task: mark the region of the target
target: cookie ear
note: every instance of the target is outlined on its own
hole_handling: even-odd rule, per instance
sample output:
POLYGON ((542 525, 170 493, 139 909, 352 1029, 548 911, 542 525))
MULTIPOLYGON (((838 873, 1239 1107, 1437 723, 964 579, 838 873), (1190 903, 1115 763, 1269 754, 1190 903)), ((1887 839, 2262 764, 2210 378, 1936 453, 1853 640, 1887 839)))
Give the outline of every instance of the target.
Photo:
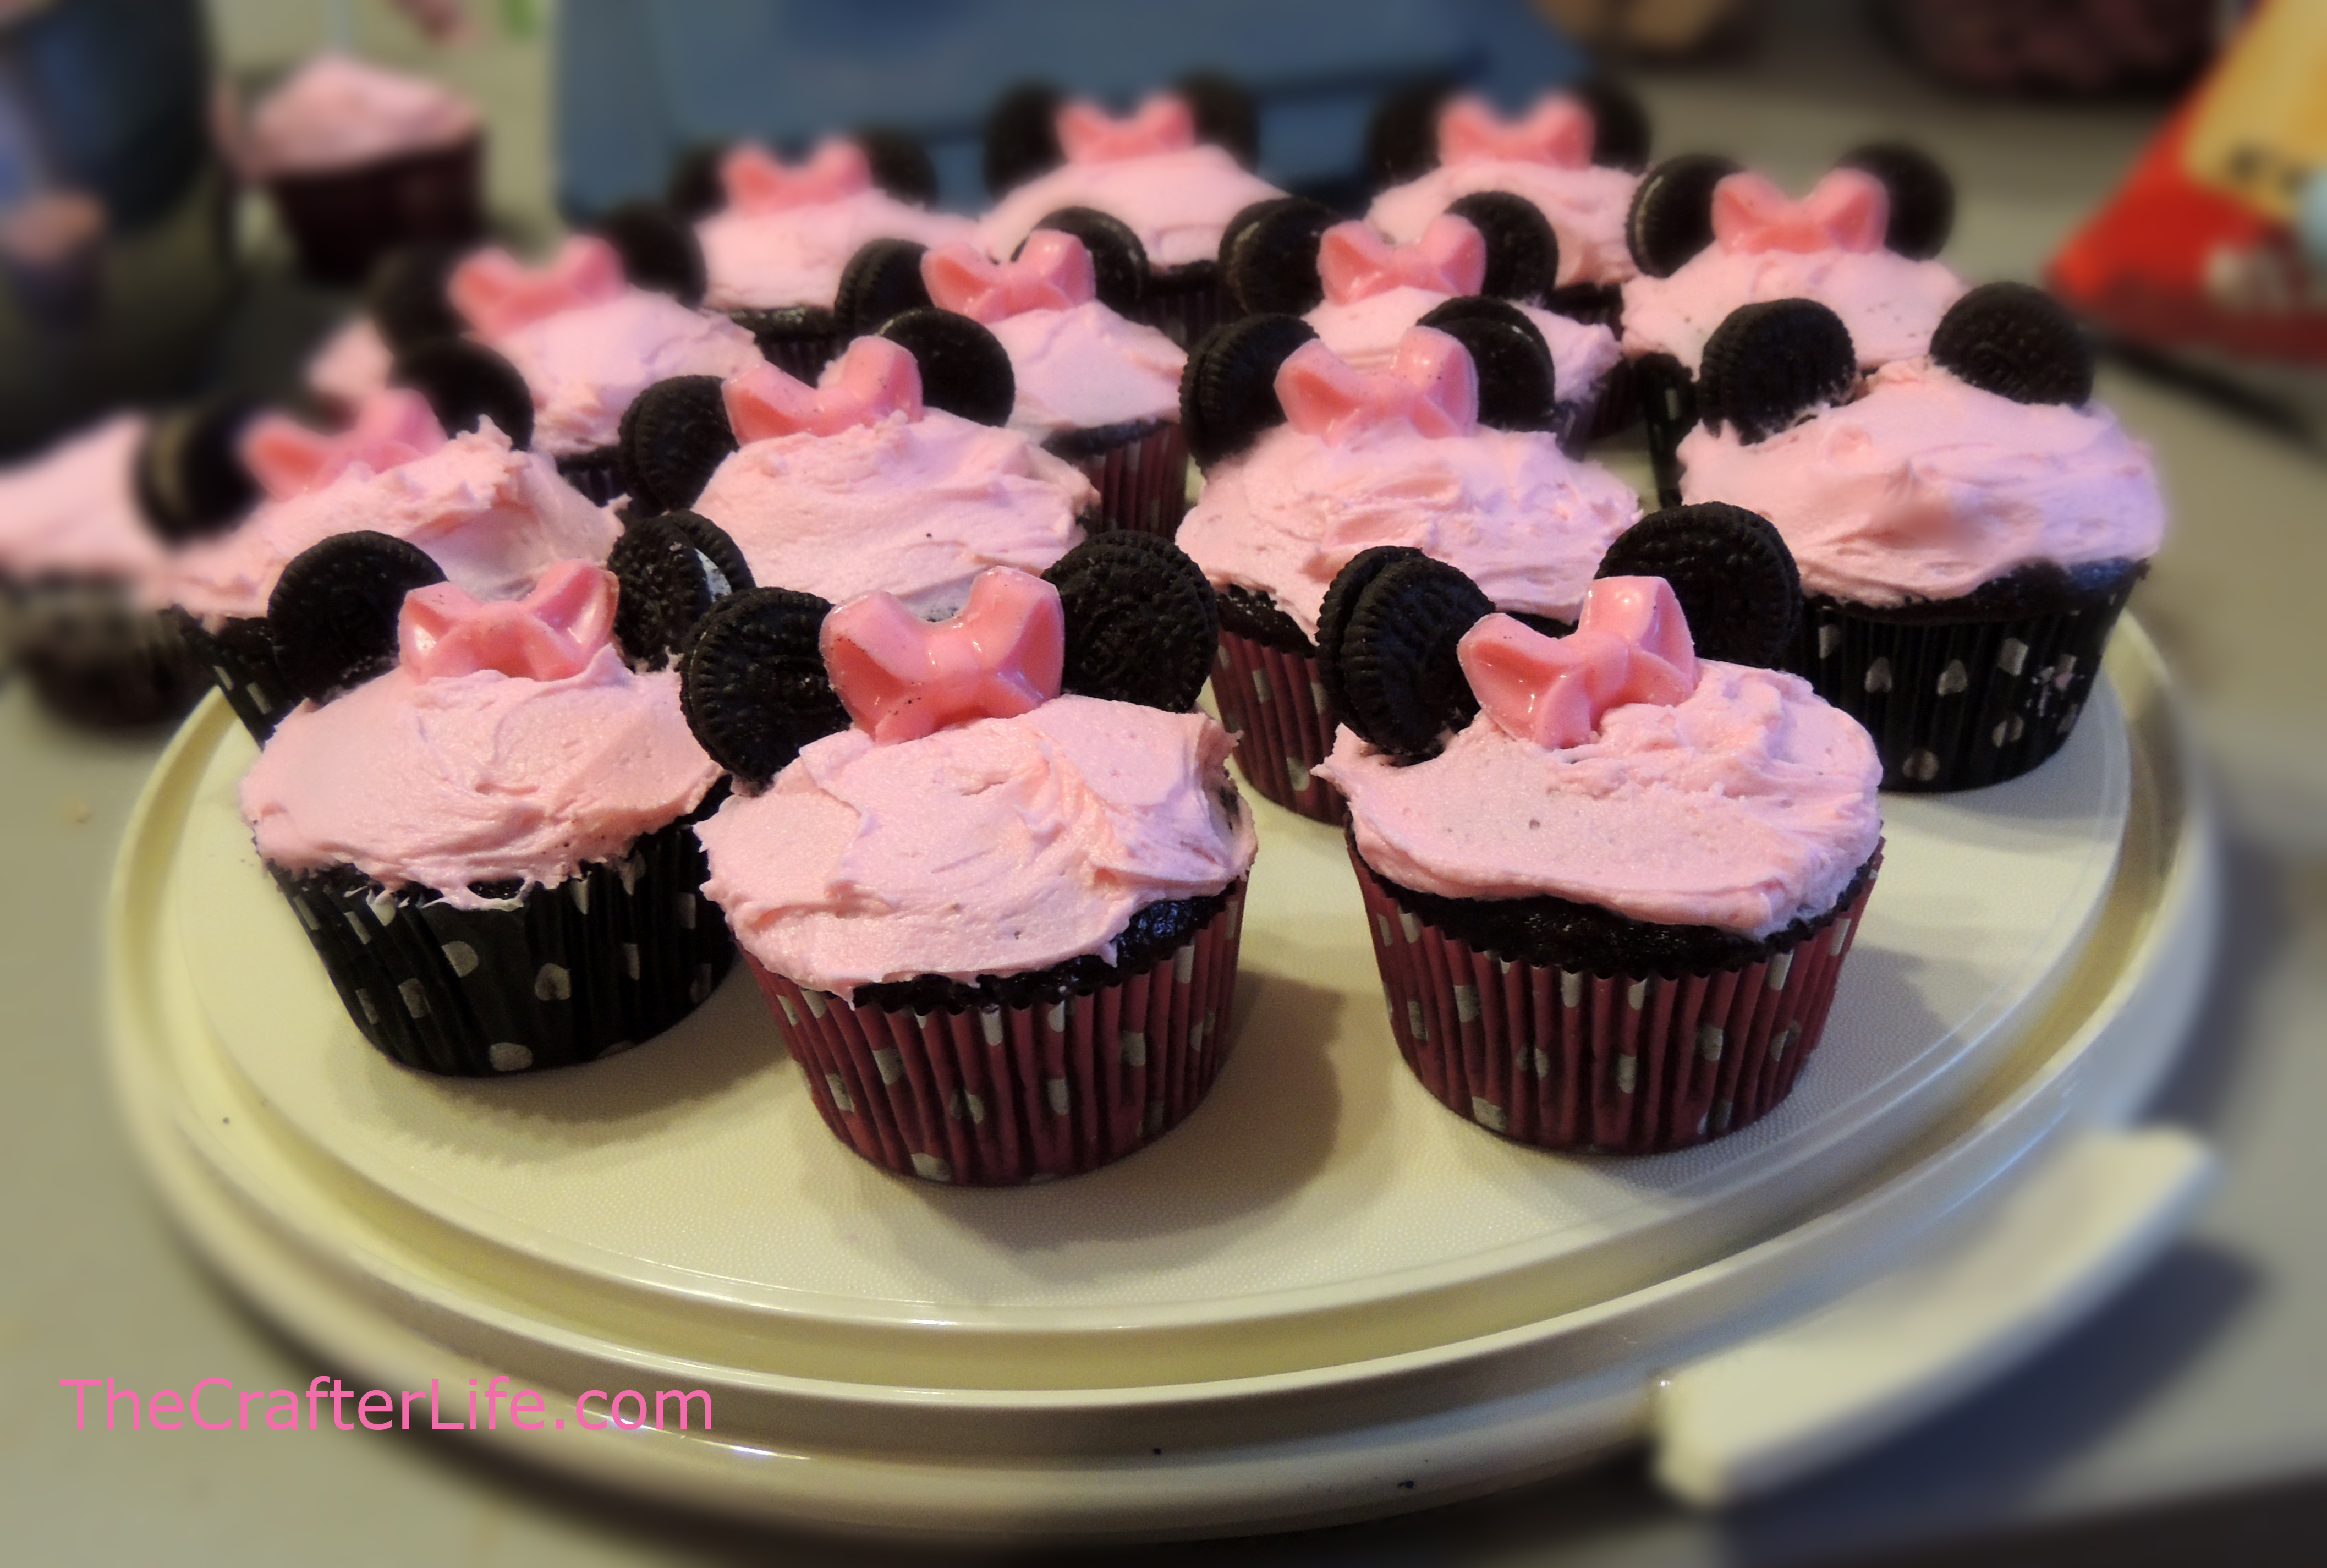
POLYGON ((1541 210, 1523 198, 1504 191, 1479 191, 1452 201, 1446 210, 1472 223, 1486 243, 1487 265, 1480 293, 1493 297, 1539 304, 1556 285, 1559 255, 1556 233, 1541 210))
POLYGON ((723 209, 727 200, 720 172, 724 159, 734 145, 733 139, 720 138, 695 143, 681 152, 674 162, 666 181, 665 205, 678 219, 689 223, 699 221, 723 209))
POLYGON ((850 721, 831 684, 819 646, 821 625, 832 606, 815 595, 775 587, 740 590, 721 600, 704 615, 680 661, 682 713, 701 746, 748 791, 761 790, 810 742, 847 727, 850 721))
POLYGON ((913 240, 877 238, 863 245, 842 271, 832 311, 846 338, 874 332, 883 322, 906 311, 930 307, 931 303, 921 267, 928 247, 913 240))
POLYGON ((1638 173, 1648 166, 1651 137, 1650 121, 1644 105, 1629 88, 1606 77, 1594 77, 1568 88, 1569 93, 1591 110, 1594 128, 1593 163, 1601 165, 1638 173))
POLYGON ((1323 233, 1342 219, 1324 204, 1305 197, 1285 196, 1253 203, 1239 211, 1224 230, 1218 255, 1223 285, 1247 313, 1301 315, 1319 306, 1323 297, 1318 261, 1323 233))
POLYGON ((862 127, 851 138, 865 153, 875 185, 899 201, 928 208, 937 201, 939 186, 933 163, 919 140, 905 133, 890 127, 877 126, 862 127))
POLYGON ((1036 229, 1051 229, 1072 235, 1083 244, 1093 263, 1097 299, 1117 314, 1131 315, 1144 296, 1149 265, 1146 252, 1136 233, 1120 219, 1089 207, 1073 207, 1054 211, 1036 223, 1036 229))
POLYGON ((617 452, 623 486, 640 509, 650 515, 691 507, 715 470, 738 446, 725 410, 723 383, 719 378, 706 375, 672 378, 650 386, 625 410, 619 425, 617 452))
POLYGON ((266 618, 279 667, 294 691, 321 704, 388 670, 397 663, 398 622, 407 593, 445 580, 444 573, 430 556, 410 543, 382 533, 363 531, 332 536, 300 554, 285 566, 270 596, 266 618))
POLYGON ((1800 625, 1803 596, 1796 563, 1777 528, 1761 515, 1724 502, 1668 508, 1644 518, 1612 541, 1594 576, 1657 576, 1668 581, 1683 609, 1699 658, 1778 669, 1786 666, 1800 625))
POLYGON ((2042 290, 2023 284, 1997 282, 1973 289, 1949 309, 1933 333, 1931 350, 1934 361, 1969 384, 2020 403, 2081 406, 2092 397, 2094 354, 2072 314, 2042 290))
POLYGON ((175 545, 221 533, 239 520, 257 500, 257 486, 238 454, 241 435, 261 409, 257 399, 234 394, 157 415, 141 441, 132 461, 133 488, 140 511, 156 536, 175 545))
POLYGON ((696 624, 720 599, 755 584, 740 550, 723 530, 694 512, 682 511, 631 519, 606 562, 621 583, 613 634, 633 668, 659 671, 683 651, 696 624))
POLYGON ((429 404, 448 436, 476 429, 488 417, 519 451, 529 448, 535 421, 532 396, 521 376, 506 358, 482 345, 463 339, 445 338, 421 344, 398 355, 390 370, 389 385, 418 390, 429 404))
POLYGON ((388 253, 375 267, 365 287, 365 309, 391 352, 402 352, 435 339, 461 336, 467 327, 446 296, 445 284, 464 251, 458 246, 425 241, 407 245, 388 253))
POLYGON ((621 257, 626 279, 636 287, 667 293, 691 309, 700 305, 708 283, 705 259, 693 229, 659 203, 633 200, 611 208, 592 225, 593 230, 612 243, 621 257))
POLYGON ((1955 211, 1955 193, 1951 178, 1935 159, 1920 148, 1903 142, 1869 144, 1853 150, 1839 159, 1836 166, 1859 170, 1875 176, 1887 189, 1890 212, 1884 242, 1891 250, 1917 260, 1937 256, 1950 235, 1955 211))
POLYGON ((1061 594, 1066 632, 1062 691, 1182 713, 1192 709, 1215 662, 1220 622, 1214 592, 1201 568, 1175 546, 1157 536, 1125 530, 1092 536, 1042 574, 1061 594))
POLYGON ((1626 219, 1627 244, 1640 269, 1649 276, 1668 277, 1712 242, 1711 209, 1713 191, 1719 181, 1740 171, 1741 165, 1729 158, 1695 153, 1669 159, 1650 169, 1635 190, 1626 219))
POLYGON ((1846 327, 1831 309, 1813 300, 1787 299, 1744 305, 1732 312, 1706 343, 1696 388, 1697 408, 1707 426, 1717 431, 1724 422, 1734 425, 1741 443, 1752 444, 1785 430, 1818 407, 1845 401, 1859 378, 1855 350, 1846 327))
POLYGON ((1215 70, 1199 70, 1182 77, 1173 89, 1189 103, 1193 116, 1198 141, 1223 146, 1248 171, 1257 165, 1259 147, 1259 113, 1250 91, 1230 76, 1215 70))
POLYGON ((1285 417, 1276 393, 1275 378, 1286 358, 1317 335, 1313 329, 1296 316, 1257 313, 1213 329, 1191 354, 1181 380, 1182 423, 1191 454, 1200 468, 1206 468, 1242 451, 1285 417))
POLYGON ((1557 390, 1552 355, 1541 331, 1520 309, 1502 300, 1466 295, 1444 302, 1420 318, 1416 324, 1443 331, 1463 342, 1471 356, 1477 375, 1480 423, 1497 428, 1514 431, 1547 431, 1554 428, 1557 390))
POLYGON ((988 114, 984 128, 983 176, 989 193, 997 200, 1014 188, 1061 164, 1065 159, 1057 134, 1056 118, 1063 101, 1062 94, 1046 83, 1028 82, 1006 89, 988 114))
POLYGON ((1014 374, 1007 352, 989 328, 969 318, 933 308, 911 310, 883 323, 877 334, 911 350, 920 370, 922 404, 982 425, 1003 427, 1008 424, 1015 401, 1014 374))
POLYGON ((1385 753, 1416 761, 1437 754, 1449 734, 1470 723, 1479 706, 1460 666, 1456 649, 1463 633, 1494 608, 1482 591, 1459 569, 1402 547, 1378 546, 1354 556, 1328 593, 1336 617, 1329 649, 1324 621, 1320 622, 1320 662, 1328 670, 1327 693, 1343 723, 1385 753))
POLYGON ((1364 155, 1367 169, 1378 190, 1406 183, 1435 168, 1439 162, 1436 136, 1437 117, 1447 101, 1458 89, 1458 84, 1450 78, 1438 78, 1392 92, 1380 102, 1368 126, 1364 155))

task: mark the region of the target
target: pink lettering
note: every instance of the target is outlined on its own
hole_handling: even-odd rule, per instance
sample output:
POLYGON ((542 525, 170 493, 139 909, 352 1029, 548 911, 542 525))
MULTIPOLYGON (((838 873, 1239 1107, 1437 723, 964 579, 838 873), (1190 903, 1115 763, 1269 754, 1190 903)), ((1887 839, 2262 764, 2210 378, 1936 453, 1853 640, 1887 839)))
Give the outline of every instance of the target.
POLYGON ((393 1396, 384 1391, 375 1389, 363 1394, 357 1403, 357 1419, 366 1430, 381 1431, 392 1429, 395 1423, 395 1404, 393 1396), (381 1418, 376 1424, 372 1418, 373 1403, 376 1399, 379 1404, 381 1418))
POLYGON ((146 1417, 149 1425, 159 1430, 174 1431, 182 1430, 182 1422, 177 1419, 164 1420, 164 1416, 178 1417, 183 1414, 179 1395, 173 1390, 164 1388, 157 1392, 147 1400, 146 1417))
POLYGON ((136 1390, 125 1386, 116 1392, 113 1379, 108 1377, 106 1380, 107 1388, 107 1425, 108 1430, 114 1429, 116 1424, 116 1412, 118 1401, 128 1399, 132 1431, 140 1426, 140 1396, 136 1390))
POLYGON ((541 1431, 547 1423, 546 1419, 527 1420, 527 1416, 546 1417, 547 1407, 541 1395, 533 1390, 524 1390, 516 1394, 510 1404, 509 1413, 513 1424, 524 1430, 541 1431))
POLYGON ((85 1378, 59 1378, 59 1386, 74 1387, 76 1397, 76 1430, 85 1429, 85 1400, 87 1389, 107 1379, 94 1377, 85 1378))
POLYGON ((231 1392, 234 1387, 229 1379, 212 1377, 199 1381, 189 1393, 187 1401, 189 1414, 197 1426, 209 1431, 227 1430, 234 1424, 231 1420, 212 1423, 204 1419, 200 1404, 202 1392, 208 1386, 220 1386, 231 1392))

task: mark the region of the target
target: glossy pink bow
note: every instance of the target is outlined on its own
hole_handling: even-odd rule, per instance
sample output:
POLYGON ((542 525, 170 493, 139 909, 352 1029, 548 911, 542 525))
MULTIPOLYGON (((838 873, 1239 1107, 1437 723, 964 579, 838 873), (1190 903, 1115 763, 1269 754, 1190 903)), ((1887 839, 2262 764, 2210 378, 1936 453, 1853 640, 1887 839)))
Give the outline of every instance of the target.
POLYGON ((1478 389, 1474 365, 1458 340, 1432 329, 1415 327, 1402 335, 1389 369, 1368 372, 1350 366, 1317 340, 1304 343, 1284 361, 1274 382, 1279 402, 1294 428, 1339 444, 1363 430, 1401 421, 1424 436, 1435 438, 1469 434, 1477 428, 1478 389))
POLYGON ((870 162, 863 149, 853 142, 836 138, 821 143, 805 162, 788 165, 756 144, 743 144, 729 152, 720 164, 720 178, 730 209, 751 215, 764 215, 836 201, 869 189, 873 182, 870 162))
POLYGON ((1014 260, 990 261, 967 242, 956 242, 928 251, 921 260, 922 277, 932 301, 939 307, 988 323, 1031 311, 1065 311, 1095 299, 1095 269, 1087 247, 1074 236, 1053 229, 1036 229, 1014 260))
POLYGON ((607 241, 595 236, 577 235, 565 240, 549 265, 528 269, 503 249, 495 247, 472 255, 454 268, 446 285, 446 295, 457 312, 484 338, 499 337, 548 316, 619 297, 628 286, 620 254, 607 241))
POLYGON ((1808 196, 1799 202, 1789 200, 1778 186, 1762 175, 1745 172, 1727 176, 1715 185, 1710 207, 1714 237, 1726 251, 1746 253, 1772 251, 1813 252, 1833 249, 1864 253, 1883 247, 1888 222, 1888 192, 1874 175, 1854 169, 1836 169, 1822 177, 1808 196))
POLYGON ((1699 671, 1685 615, 1667 582, 1659 577, 1611 577, 1594 582, 1586 594, 1577 631, 1565 638, 1548 638, 1506 614, 1483 617, 1458 642, 1458 661, 1485 711, 1512 736, 1554 751, 1591 741, 1606 710, 1629 704, 1677 705, 1695 691, 1699 671))
POLYGON ((1441 113, 1436 129, 1441 163, 1489 160, 1536 163, 1565 169, 1581 169, 1590 165, 1596 131, 1591 111, 1575 98, 1554 94, 1538 101, 1522 119, 1506 122, 1481 99, 1466 96, 1453 100, 1441 113))
POLYGON ((583 561, 555 563, 522 601, 480 602, 458 585, 445 581, 407 593, 397 622, 400 666, 423 680, 460 677, 485 669, 538 681, 554 681, 579 674, 610 641, 618 595, 617 579, 605 569, 583 561))
POLYGON ((801 432, 828 436, 856 425, 874 424, 901 410, 910 422, 922 417, 921 384, 917 363, 910 350, 885 338, 856 338, 839 359, 827 365, 814 388, 771 364, 762 364, 724 383, 724 396, 730 424, 739 443, 749 443, 801 432))
POLYGON ((1030 711, 1060 694, 1063 661, 1063 612, 1057 589, 1041 578, 1005 566, 980 572, 961 611, 935 625, 920 620, 894 595, 882 592, 855 599, 827 614, 819 644, 836 694, 854 722, 883 744, 916 739, 939 729, 985 717, 1010 717, 1030 711))
POLYGON ((278 414, 267 414, 254 423, 239 442, 239 453, 245 465, 268 496, 279 501, 322 488, 349 468, 359 464, 377 473, 433 453, 446 444, 447 438, 428 403, 418 392, 392 387, 366 397, 350 428, 336 433, 322 433, 306 428, 278 414))
POLYGON ((1191 106, 1177 94, 1159 93, 1148 97, 1132 115, 1117 119, 1093 103, 1080 99, 1067 104, 1059 112, 1054 125, 1061 149, 1069 162, 1079 163, 1102 163, 1182 151, 1195 145, 1195 122, 1191 106))
POLYGON ((1472 223, 1451 212, 1434 219, 1415 245, 1402 247, 1392 244, 1364 221, 1336 224, 1322 234, 1317 267, 1326 299, 1336 303, 1350 303, 1403 286, 1414 286, 1453 296, 1477 294, 1483 282, 1487 261, 1484 238, 1472 223))

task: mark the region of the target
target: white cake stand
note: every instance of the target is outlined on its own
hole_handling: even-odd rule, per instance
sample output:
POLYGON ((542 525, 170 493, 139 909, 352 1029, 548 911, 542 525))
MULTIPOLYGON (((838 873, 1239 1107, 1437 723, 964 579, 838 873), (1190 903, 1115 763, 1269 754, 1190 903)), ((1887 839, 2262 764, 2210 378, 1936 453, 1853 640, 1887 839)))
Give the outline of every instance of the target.
POLYGON ((1821 1046, 1790 1100, 1759 1125, 1693 1151, 1654 1158, 1555 1157, 1509 1145, 1441 1108, 1398 1063, 1339 833, 1263 806, 1231 1057, 1205 1106, 1153 1148, 1090 1177, 1014 1191, 951 1190, 887 1175, 856 1160, 822 1128, 757 992, 740 974, 682 1027, 619 1059, 559 1073, 486 1082, 436 1080, 392 1067, 357 1035, 251 848, 233 801, 251 746, 215 697, 191 719, 148 784, 119 859, 110 910, 114 1065, 133 1135, 177 1218, 221 1269, 293 1332, 377 1387, 457 1389, 497 1373, 547 1395, 562 1428, 478 1433, 537 1462, 658 1495, 802 1520, 888 1530, 1101 1535, 1210 1534, 1388 1513, 1529 1479, 1647 1437, 1675 1489, 1708 1501, 1780 1483, 1967 1390, 2067 1324, 2163 1243, 2201 1187, 2205 1154, 2179 1134, 2110 1133, 2152 1088, 2190 1020, 2208 964, 2215 889, 2210 834, 2151 644, 2127 621, 2072 743, 2033 777, 1966 797, 1886 797, 1887 859, 1821 1046), (571 1404, 584 1390, 705 1389, 713 1430, 584 1431, 571 1404))

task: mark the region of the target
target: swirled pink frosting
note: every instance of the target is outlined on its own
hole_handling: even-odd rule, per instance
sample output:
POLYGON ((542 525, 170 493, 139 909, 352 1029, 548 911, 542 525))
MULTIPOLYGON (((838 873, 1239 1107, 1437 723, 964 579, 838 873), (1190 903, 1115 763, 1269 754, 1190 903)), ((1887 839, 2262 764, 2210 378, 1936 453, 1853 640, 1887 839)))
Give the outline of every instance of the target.
POLYGON ((1463 196, 1492 190, 1519 196, 1541 210, 1553 228, 1559 249, 1558 285, 1624 283, 1638 272, 1625 238, 1625 222, 1639 174, 1597 164, 1572 170, 1533 161, 1483 158, 1443 164, 1413 181, 1380 192, 1367 213, 1367 220, 1399 244, 1416 243, 1431 221, 1463 196))
POLYGON ((1237 213, 1250 204, 1285 194, 1241 167, 1229 152, 1216 145, 1204 144, 1175 151, 1098 162, 1067 163, 1011 191, 978 224, 978 239, 989 256, 1009 257, 1042 218, 1067 207, 1089 206, 1121 219, 1139 237, 1152 267, 1168 267, 1216 259, 1222 231, 1237 213))
POLYGON ((989 324, 1009 356, 1017 385, 1011 427, 1038 440, 1071 429, 1088 429, 1130 422, 1179 419, 1179 383, 1187 354, 1157 329, 1126 320, 1103 304, 1092 301, 1067 310, 1024 311, 989 324))
POLYGON ((1834 310, 1850 331, 1861 365, 1871 367, 1926 353, 1939 320, 1971 286, 1939 260, 1913 260, 1887 249, 1734 252, 1715 242, 1667 278, 1636 276, 1624 285, 1622 342, 1628 355, 1669 352, 1694 374, 1706 341, 1732 311, 1743 304, 1795 297, 1814 299, 1834 310))
POLYGON ((123 583, 142 600, 151 601, 167 576, 169 551, 146 525, 135 498, 131 464, 149 425, 144 416, 125 412, 67 440, 39 456, 0 471, 0 574, 26 581, 48 574, 108 579, 123 583))
POLYGON ((1389 424, 1338 445, 1282 426, 1268 433, 1249 451, 1210 470, 1200 501, 1183 520, 1176 540, 1215 583, 1265 593, 1313 638, 1325 593, 1336 574, 1358 553, 1375 545, 1412 546, 1469 574, 1498 606, 1572 621, 1607 545, 1641 515, 1638 495, 1606 470, 1564 456, 1551 435, 1483 427, 1468 435, 1431 439, 1389 424))
POLYGON ((243 151, 246 169, 252 178, 335 172, 452 145, 476 133, 481 122, 477 111, 463 97, 430 79, 391 71, 340 54, 325 53, 307 62, 259 104, 249 121, 243 151))
POLYGON ((551 314, 483 341, 510 360, 532 392, 536 413, 533 445, 555 458, 614 444, 621 415, 645 387, 661 379, 684 375, 735 376, 763 361, 752 335, 723 315, 691 309, 660 292, 631 288, 614 299, 551 314))
MULTIPOLYGON (((1323 303, 1304 317, 1341 359, 1361 369, 1378 369, 1391 362, 1404 331, 1416 324, 1423 315, 1453 296, 1413 285, 1401 285, 1350 303, 1323 303)), ((1543 333, 1553 356, 1556 396, 1564 401, 1578 398, 1594 388, 1622 356, 1615 337, 1608 328, 1539 309, 1519 306, 1543 333)))
POLYGON ((1078 514, 1097 502, 1097 492, 1078 469, 1042 450, 1018 432, 980 425, 937 409, 913 420, 900 413, 824 436, 804 432, 749 443, 724 460, 694 507, 734 537, 760 584, 810 592, 836 603, 879 590, 894 593, 924 617, 939 618, 959 609, 977 572, 997 565, 1039 574, 1082 540, 1078 514))
POLYGON ((1503 899, 1550 894, 1656 923, 1707 925, 1761 938, 1830 907, 1878 843, 1880 762, 1867 732, 1790 674, 1703 660, 1694 693, 1675 705, 1637 703, 1607 710, 1590 742, 1554 751, 1515 737, 1483 713, 1429 761, 1400 766, 1342 727, 1331 757, 1315 770, 1348 797, 1358 849, 1368 864, 1408 889, 1453 898, 1503 899))
POLYGON ((621 528, 612 510, 594 506, 558 477, 548 457, 513 448, 489 419, 430 454, 379 472, 357 463, 321 490, 263 505, 231 533, 177 551, 161 598, 208 620, 263 615, 277 576, 293 557, 326 537, 354 531, 373 530, 407 540, 429 554, 453 580, 479 599, 507 599, 522 594, 548 564, 563 559, 604 560, 621 528))
POLYGON ((393 354, 369 316, 359 316, 328 337, 307 362, 304 379, 309 389, 326 404, 350 413, 365 398, 387 387, 393 366, 393 354))
POLYGON ((835 201, 757 215, 730 209, 714 214, 696 226, 709 276, 705 303, 717 310, 834 304, 842 271, 861 246, 877 238, 911 240, 932 247, 976 237, 976 226, 970 219, 902 202, 877 189, 867 189, 835 201))
POLYGON ((491 670, 425 680, 401 667, 325 705, 303 704, 285 717, 240 785, 241 809, 264 859, 294 873, 349 863, 391 888, 418 883, 461 908, 489 907, 469 884, 521 877, 529 884, 557 885, 588 863, 619 859, 640 835, 666 825, 696 807, 722 771, 698 746, 681 715, 676 672, 633 674, 608 645, 576 676, 542 682, 491 670))
POLYGON ((710 861, 706 893, 724 909, 739 944, 764 966, 812 988, 853 995, 855 986, 934 973, 959 980, 1027 972, 1087 954, 1112 962, 1116 941, 1137 910, 1156 901, 1216 894, 1248 870, 1257 850, 1251 814, 1237 799, 1225 766, 1233 742, 1210 716, 1066 695, 1012 719, 985 719, 889 746, 854 728, 813 742, 758 797, 734 797, 696 829, 710 861))
POLYGON ((2150 452, 2100 406, 2023 405, 1967 385, 1922 358, 1889 363, 1870 378, 1864 396, 1757 443, 1742 444, 1734 430, 1695 429, 1678 446, 1686 500, 1724 500, 1762 513, 1780 529, 1797 559, 1806 590, 1874 605, 1956 598, 2020 566, 2047 562, 2067 566, 2154 555, 2163 539, 2164 505, 2150 452))

